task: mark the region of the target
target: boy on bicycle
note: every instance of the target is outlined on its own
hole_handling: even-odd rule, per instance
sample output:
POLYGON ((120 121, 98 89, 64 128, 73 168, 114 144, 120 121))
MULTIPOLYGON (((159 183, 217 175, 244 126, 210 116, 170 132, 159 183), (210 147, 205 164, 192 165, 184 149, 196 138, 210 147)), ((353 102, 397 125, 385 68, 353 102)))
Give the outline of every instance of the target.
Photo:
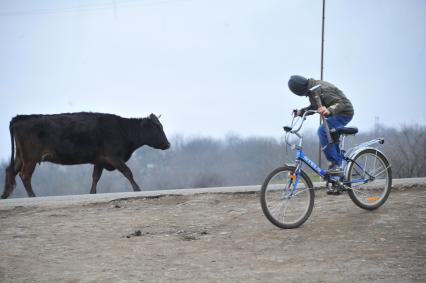
MULTIPOLYGON (((296 115, 299 116, 303 115, 306 110, 318 110, 318 112, 326 118, 325 120, 328 124, 330 131, 342 128, 352 120, 354 114, 354 110, 351 101, 344 95, 342 91, 332 84, 326 81, 311 79, 313 78, 307 79, 305 77, 295 75, 290 77, 288 84, 290 90, 298 96, 309 96, 310 106, 295 111, 296 115), (313 95, 310 96, 309 89, 320 84, 320 97, 323 107, 318 107, 317 103, 313 95)), ((322 149, 327 159, 330 163, 328 172, 331 174, 341 174, 340 169, 343 161, 338 142, 329 143, 324 125, 321 125, 318 129, 318 135, 322 149)))

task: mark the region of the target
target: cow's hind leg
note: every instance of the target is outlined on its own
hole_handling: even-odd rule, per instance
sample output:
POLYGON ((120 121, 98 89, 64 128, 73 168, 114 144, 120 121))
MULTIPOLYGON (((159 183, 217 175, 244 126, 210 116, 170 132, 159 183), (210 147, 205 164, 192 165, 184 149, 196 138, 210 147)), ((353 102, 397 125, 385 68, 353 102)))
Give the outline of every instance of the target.
POLYGON ((1 197, 3 199, 4 199, 8 198, 13 191, 16 185, 15 178, 19 171, 21 170, 22 164, 19 158, 15 158, 14 165, 14 169, 13 167, 12 169, 10 164, 6 169, 5 182, 4 187, 4 191, 1 197))
POLYGON ((132 172, 131 171, 127 165, 122 161, 118 159, 112 158, 106 158, 106 162, 118 170, 128 179, 132 186, 134 191, 141 191, 139 187, 135 181, 134 181, 132 172))
POLYGON ((92 182, 92 186, 90 192, 90 194, 96 194, 96 187, 99 180, 102 174, 103 168, 102 166, 98 165, 94 165, 94 168, 92 176, 93 181, 92 182))
POLYGON ((36 196, 33 191, 32 188, 31 181, 32 175, 34 171, 36 164, 37 163, 24 163, 20 172, 20 176, 26 190, 29 197, 34 197, 36 196))

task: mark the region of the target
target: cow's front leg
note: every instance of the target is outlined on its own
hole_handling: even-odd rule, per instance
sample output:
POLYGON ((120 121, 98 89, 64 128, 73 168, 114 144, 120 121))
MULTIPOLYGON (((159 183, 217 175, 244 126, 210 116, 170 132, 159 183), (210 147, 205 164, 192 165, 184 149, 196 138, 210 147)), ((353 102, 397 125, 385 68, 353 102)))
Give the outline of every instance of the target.
POLYGON ((96 194, 96 187, 99 180, 102 174, 103 168, 102 166, 98 165, 95 164, 94 167, 92 177, 92 184, 90 192, 90 194, 96 194))
POLYGON ((109 157, 105 158, 105 161, 116 169, 118 170, 128 179, 132 186, 134 191, 141 191, 139 187, 133 178, 133 175, 130 169, 124 162, 120 160, 115 158, 114 158, 109 157))

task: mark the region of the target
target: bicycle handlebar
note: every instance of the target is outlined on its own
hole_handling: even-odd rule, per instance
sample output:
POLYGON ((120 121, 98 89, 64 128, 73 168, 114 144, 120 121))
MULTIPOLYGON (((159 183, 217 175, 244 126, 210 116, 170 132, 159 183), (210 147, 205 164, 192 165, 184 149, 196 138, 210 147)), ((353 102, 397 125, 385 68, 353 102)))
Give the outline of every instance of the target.
MULTIPOLYGON (((320 113, 316 110, 308 110, 304 112, 305 113, 301 116, 302 121, 297 129, 293 129, 293 123, 292 121, 292 126, 290 127, 287 126, 283 127, 285 132, 289 132, 295 134, 297 134, 300 130, 304 122, 305 119, 306 121, 306 117, 309 113, 310 114, 320 113)), ((296 116, 296 114, 294 111, 293 114, 293 120, 296 116)))
MULTIPOLYGON (((316 110, 308 110, 304 112, 305 113, 301 116, 302 121, 298 127, 297 129, 293 129, 294 119, 297 115, 298 114, 294 111, 292 112, 293 116, 293 119, 291 127, 287 126, 283 127, 283 128, 285 132, 295 134, 299 137, 301 136, 298 133, 301 129, 305 120, 306 120, 306 116, 317 113, 319 114, 320 113, 316 110)), ((323 118, 323 123, 326 131, 328 142, 331 143, 333 142, 331 137, 328 125, 326 120, 323 118)), ((323 117, 322 115, 320 116, 323 117)))

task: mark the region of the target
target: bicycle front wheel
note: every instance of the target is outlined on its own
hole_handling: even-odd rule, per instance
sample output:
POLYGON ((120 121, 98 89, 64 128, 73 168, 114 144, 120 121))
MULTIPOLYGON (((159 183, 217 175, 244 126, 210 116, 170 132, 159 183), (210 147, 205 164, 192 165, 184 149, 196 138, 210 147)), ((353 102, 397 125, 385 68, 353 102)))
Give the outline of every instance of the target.
POLYGON ((351 187, 351 189, 347 192, 354 203, 361 208, 368 210, 373 210, 383 205, 389 196, 392 184, 392 174, 389 162, 382 153, 374 149, 366 149, 359 152, 348 165, 348 169, 346 178, 351 187))
POLYGON ((295 175, 295 166, 285 166, 276 169, 268 175, 263 184, 261 190, 260 198, 262 210, 266 217, 270 222, 278 227, 285 229, 297 228, 307 220, 312 212, 314 204, 314 194, 312 182, 306 174, 302 170, 299 176, 295 175))

